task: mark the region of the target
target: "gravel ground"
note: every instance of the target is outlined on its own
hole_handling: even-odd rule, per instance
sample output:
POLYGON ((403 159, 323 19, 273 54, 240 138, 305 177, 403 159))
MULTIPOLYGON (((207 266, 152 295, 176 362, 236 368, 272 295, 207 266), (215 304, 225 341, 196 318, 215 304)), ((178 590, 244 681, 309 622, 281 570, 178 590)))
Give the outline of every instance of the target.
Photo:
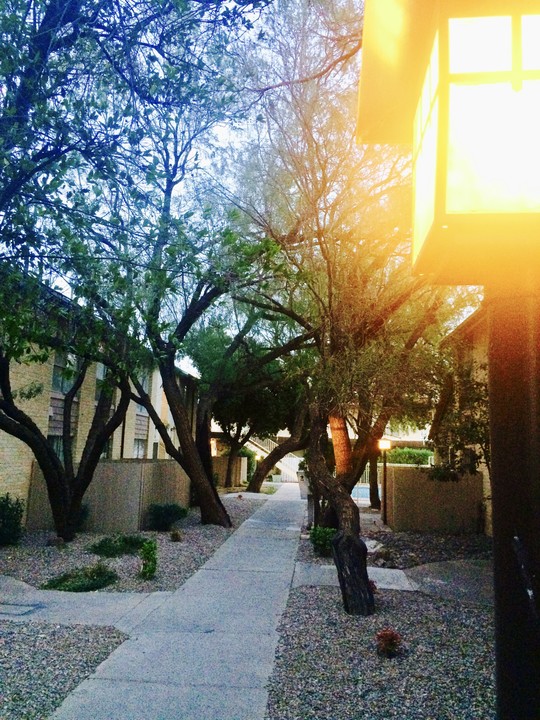
POLYGON ((419 593, 382 591, 376 594, 376 613, 368 618, 348 616, 342 609, 339 589, 326 587, 293 589, 279 628, 280 636, 274 670, 270 680, 266 720, 387 720, 392 717, 401 720, 492 720, 494 716, 494 660, 492 611, 488 608, 436 600, 419 593), (375 634, 386 627, 394 628, 403 638, 404 649, 396 658, 388 659, 377 654, 375 634))
MULTIPOLYGON (((492 539, 480 534, 451 535, 430 533, 392 532, 370 528, 370 513, 361 513, 362 538, 380 543, 382 547, 375 552, 368 554, 368 565, 391 568, 405 569, 430 563, 452 560, 473 559, 490 559, 492 555, 492 539)), ((321 564, 331 564, 333 559, 314 555, 310 540, 303 536, 300 542, 297 557, 297 561, 321 564)))
MULTIPOLYGON (((0 621, 0 720, 45 720, 70 692, 87 677, 127 636, 113 628, 77 625, 67 626, 37 622, 0 621)), ((103 560, 118 572, 120 578, 115 584, 100 591, 147 592, 176 589, 205 562, 239 525, 266 501, 228 496, 224 500, 233 524, 233 529, 201 525, 195 511, 175 525, 183 530, 183 542, 171 542, 168 533, 142 533, 150 537, 156 537, 158 542, 158 571, 154 580, 144 581, 138 578, 139 560, 130 556, 103 560)), ((60 548, 46 546, 51 533, 33 533, 25 536, 20 546, 0 549, 0 572, 36 586, 54 576, 76 567, 92 564, 102 559, 86 550, 88 545, 104 536, 82 532, 74 542, 60 548)))
POLYGON ((102 562, 117 572, 119 580, 99 592, 147 592, 173 590, 178 587, 201 566, 244 520, 263 504, 266 500, 239 498, 235 496, 226 496, 225 503, 234 527, 229 529, 211 525, 201 526, 198 511, 191 511, 187 517, 174 525, 182 530, 182 542, 172 542, 168 533, 144 532, 143 537, 156 538, 158 545, 158 569, 154 579, 145 581, 138 577, 141 560, 136 556, 126 555, 111 559, 99 557, 88 550, 88 546, 106 536, 94 533, 80 533, 74 541, 59 547, 51 547, 46 544, 53 535, 47 532, 31 533, 24 536, 19 546, 0 548, 0 574, 8 575, 37 587, 51 578, 73 569, 102 562))
MULTIPOLYGON (((490 720, 494 717, 493 628, 490 608, 431 598, 420 593, 381 591, 376 594, 376 613, 368 618, 351 617, 344 613, 338 588, 304 587, 292 591, 280 627, 280 638, 274 671, 269 684, 269 701, 266 720, 462 720, 490 720), (386 627, 393 627, 403 636, 404 650, 393 660, 376 655, 375 633, 386 627)), ((45 720, 66 695, 96 668, 125 637, 113 628, 62 626, 33 622, 21 624, 9 621, 0 623, 0 720, 45 720)), ((102 591, 128 591, 145 592, 175 589, 200 567, 233 530, 200 525, 195 513, 179 523, 184 535, 183 542, 173 543, 168 534, 144 533, 158 539, 158 574, 153 582, 137 579, 138 560, 127 557, 106 561, 121 575, 119 582, 102 591)), ((370 564, 404 568, 429 562, 491 556, 491 542, 482 536, 448 536, 383 532, 363 521, 364 536, 382 543, 384 548, 370 558, 370 564)), ((84 534, 64 548, 47 547, 48 533, 27 535, 19 548, 0 548, 0 571, 36 586, 63 571, 99 560, 87 551, 87 545, 103 536, 84 534)), ((266 501, 230 496, 225 500, 235 528, 266 501)), ((309 540, 300 540, 298 561, 330 563, 331 559, 314 557, 309 540)))
POLYGON ((59 706, 64 698, 126 639, 125 635, 113 628, 77 625, 73 626, 62 626, 36 622, 22 624, 3 620, 0 624, 0 717, 4 720, 44 720, 59 706))

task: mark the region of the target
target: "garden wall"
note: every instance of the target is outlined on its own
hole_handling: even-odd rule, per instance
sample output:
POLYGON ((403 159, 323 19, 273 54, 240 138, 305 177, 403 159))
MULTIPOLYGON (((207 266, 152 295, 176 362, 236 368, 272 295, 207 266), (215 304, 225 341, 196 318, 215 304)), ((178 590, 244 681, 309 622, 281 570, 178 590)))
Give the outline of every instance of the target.
MULTIPOLYGON (((89 507, 89 515, 84 528, 91 531, 109 533, 131 533, 146 528, 148 506, 153 503, 177 503, 184 507, 189 507, 189 497, 190 481, 176 461, 170 460, 133 460, 105 460, 100 462, 92 482, 84 497, 83 503, 89 507)), ((31 477, 26 526, 29 531, 54 529, 45 483, 41 472, 34 461, 31 477)))
POLYGON ((433 480, 429 476, 427 467, 387 465, 387 524, 395 531, 439 532, 453 534, 483 532, 482 517, 483 485, 481 474, 462 477, 458 482, 433 480))
MULTIPOLYGON (((212 459, 213 470, 217 485, 223 487, 225 483, 228 459, 228 456, 214 456, 212 459)), ((246 457, 238 457, 235 462, 232 480, 234 486, 240 486, 242 483, 247 481, 247 467, 248 461, 246 457)))

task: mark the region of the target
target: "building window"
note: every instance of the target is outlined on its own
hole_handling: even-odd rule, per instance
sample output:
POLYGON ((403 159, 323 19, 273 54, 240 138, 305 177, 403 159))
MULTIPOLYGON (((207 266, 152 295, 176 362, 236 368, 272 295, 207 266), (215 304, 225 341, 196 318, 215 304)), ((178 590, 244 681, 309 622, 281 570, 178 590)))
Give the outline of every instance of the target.
POLYGON ((133 457, 139 459, 146 459, 147 444, 147 440, 143 439, 135 439, 134 442, 133 453, 133 457))
POLYGON ((60 352, 56 352, 54 360, 52 382, 52 391, 65 395, 73 386, 75 378, 74 377, 77 366, 76 358, 73 354, 60 352))
POLYGON ((99 362, 96 365, 96 379, 95 400, 98 401, 101 393, 101 391, 107 372, 106 366, 103 363, 99 362))
MULTIPOLYGON (((148 394, 150 385, 150 380, 148 375, 144 375, 143 377, 139 378, 139 381, 144 391, 144 392, 148 394)), ((140 414, 148 414, 146 409, 142 404, 136 403, 136 412, 140 414)))
POLYGON ((48 434, 47 439, 48 443, 52 446, 52 448, 62 463, 64 462, 64 450, 63 445, 62 436, 58 435, 52 435, 48 434))

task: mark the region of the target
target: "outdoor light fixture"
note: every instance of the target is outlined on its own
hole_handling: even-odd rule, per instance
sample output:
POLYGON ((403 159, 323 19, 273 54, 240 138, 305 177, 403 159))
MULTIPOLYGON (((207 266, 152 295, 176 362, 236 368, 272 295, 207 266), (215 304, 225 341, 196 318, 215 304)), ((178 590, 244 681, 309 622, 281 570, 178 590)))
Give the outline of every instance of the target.
POLYGON ((540 716, 540 0, 365 0, 358 126, 358 142, 368 144, 405 144, 411 149, 413 165, 413 270, 436 283, 484 285, 488 319, 488 353, 495 594, 497 720, 538 720, 540 716))
POLYGON ((391 441, 386 439, 381 438, 378 442, 378 446, 380 451, 386 451, 391 449, 391 441))
POLYGON ((524 268, 540 265, 540 42, 540 3, 533 0, 439 0, 367 0, 366 6, 359 128, 360 142, 403 142, 413 145, 414 201, 413 259, 416 272, 432 276, 435 281, 451 284, 485 284, 524 277, 524 268))

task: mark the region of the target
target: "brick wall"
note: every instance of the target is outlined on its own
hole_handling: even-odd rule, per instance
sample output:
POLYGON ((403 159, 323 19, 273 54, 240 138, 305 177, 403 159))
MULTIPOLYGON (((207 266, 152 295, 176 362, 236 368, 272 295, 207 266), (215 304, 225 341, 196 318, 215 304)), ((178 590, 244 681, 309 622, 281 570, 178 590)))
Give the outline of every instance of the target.
MULTIPOLYGON (((0 430, 0 495, 7 492, 27 502, 33 456, 29 448, 22 442, 0 430)), ((16 392, 29 386, 32 382, 42 384, 44 390, 31 400, 20 400, 20 406, 34 421, 43 432, 47 432, 49 416, 51 381, 52 377, 52 360, 42 364, 33 363, 29 364, 18 363, 14 364, 15 370, 12 374, 12 390, 16 392)))

